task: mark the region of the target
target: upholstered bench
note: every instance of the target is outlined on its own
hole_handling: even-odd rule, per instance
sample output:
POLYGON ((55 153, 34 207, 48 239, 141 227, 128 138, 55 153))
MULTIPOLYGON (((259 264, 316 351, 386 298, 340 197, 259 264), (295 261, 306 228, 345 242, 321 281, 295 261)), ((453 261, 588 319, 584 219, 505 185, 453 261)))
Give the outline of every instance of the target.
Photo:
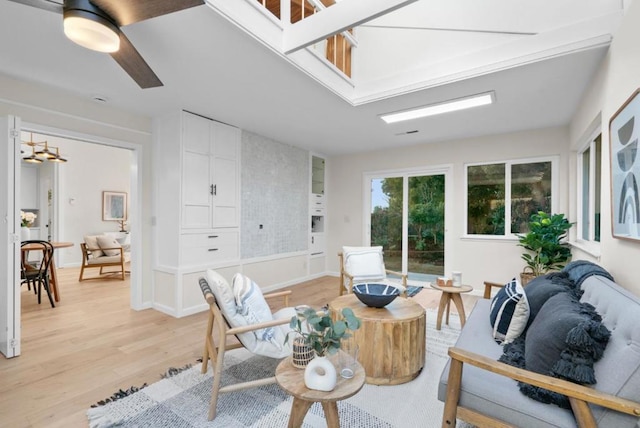
POLYGON ((590 303, 602 317, 602 324, 610 330, 611 335, 602 358, 592 365, 598 382, 592 387, 584 386, 556 378, 513 367, 497 361, 503 353, 503 348, 494 341, 489 317, 491 300, 481 298, 470 315, 455 346, 449 350, 450 359, 441 376, 438 393, 438 398, 445 403, 442 427, 454 427, 457 418, 479 426, 495 426, 540 427, 544 426, 559 427, 592 426, 624 428, 640 426, 640 299, 605 277, 593 274, 580 283, 584 293, 579 301, 590 303), (560 393, 570 397, 572 410, 536 401, 524 395, 514 379, 560 393))

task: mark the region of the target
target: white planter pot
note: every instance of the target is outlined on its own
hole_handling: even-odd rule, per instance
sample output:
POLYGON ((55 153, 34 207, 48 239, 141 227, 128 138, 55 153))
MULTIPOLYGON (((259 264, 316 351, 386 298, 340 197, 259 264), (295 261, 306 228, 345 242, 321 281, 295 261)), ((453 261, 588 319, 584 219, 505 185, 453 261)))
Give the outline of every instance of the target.
POLYGON ((309 362, 305 369, 304 377, 305 385, 310 389, 325 391, 332 391, 335 387, 337 380, 337 372, 332 362, 326 357, 321 357, 317 356, 309 362))
POLYGON ((27 227, 21 227, 20 233, 21 241, 26 241, 30 240, 30 229, 27 227))

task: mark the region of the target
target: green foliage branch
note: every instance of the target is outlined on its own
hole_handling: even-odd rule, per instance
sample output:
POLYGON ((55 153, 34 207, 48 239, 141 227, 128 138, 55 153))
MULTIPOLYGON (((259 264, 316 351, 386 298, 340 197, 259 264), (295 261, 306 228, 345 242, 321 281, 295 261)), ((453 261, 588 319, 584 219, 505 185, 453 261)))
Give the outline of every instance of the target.
POLYGON ((334 355, 340 348, 341 340, 351 337, 350 331, 354 331, 360 328, 361 322, 355 315, 351 308, 343 308, 341 313, 342 318, 334 321, 327 313, 318 312, 311 308, 306 308, 301 317, 293 316, 290 322, 290 327, 293 331, 289 332, 285 339, 285 344, 288 342, 290 334, 294 333, 303 337, 306 343, 310 345, 318 356, 334 355), (303 328, 303 321, 305 321, 309 328, 303 328))
POLYGON ((525 272, 529 269, 536 277, 549 271, 562 269, 571 257, 571 251, 568 243, 563 241, 566 237, 569 229, 574 225, 566 219, 563 214, 556 214, 550 215, 542 211, 540 211, 531 216, 528 233, 519 235, 519 245, 529 252, 522 253, 522 258, 526 263, 525 272))

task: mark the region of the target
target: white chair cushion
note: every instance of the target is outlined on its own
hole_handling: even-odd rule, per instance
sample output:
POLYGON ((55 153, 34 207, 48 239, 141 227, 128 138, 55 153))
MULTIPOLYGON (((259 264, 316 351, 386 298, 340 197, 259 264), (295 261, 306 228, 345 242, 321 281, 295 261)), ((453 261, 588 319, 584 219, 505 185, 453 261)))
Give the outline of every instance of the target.
POLYGON ((113 237, 105 235, 100 235, 96 237, 98 245, 102 251, 106 256, 115 256, 120 254, 122 252, 117 248, 121 248, 121 244, 113 237))
MULTIPOLYGON (((228 323, 232 328, 245 326, 251 324, 247 319, 237 311, 237 307, 232 287, 228 284, 227 280, 210 268, 206 273, 207 281, 215 297, 221 311, 228 323)), ((256 354, 276 358, 283 358, 291 354, 291 349, 289 345, 285 346, 284 343, 286 333, 289 329, 287 324, 279 328, 275 328, 271 340, 266 341, 257 339, 254 332, 249 332, 238 334, 238 338, 244 347, 256 354)), ((290 319, 295 313, 294 308, 286 308, 277 312, 275 318, 283 318, 290 319)), ((260 296, 264 299, 260 290, 260 296)))
POLYGON ((386 278, 386 275, 381 246, 367 247, 351 247, 343 246, 344 267, 346 272, 350 275, 354 277, 354 282, 364 282, 376 280, 382 280, 386 278))
POLYGON ((83 239, 84 239, 86 246, 88 250, 91 250, 91 256, 94 258, 99 257, 103 255, 103 253, 100 249, 100 247, 98 244, 97 239, 98 235, 85 235, 83 239))

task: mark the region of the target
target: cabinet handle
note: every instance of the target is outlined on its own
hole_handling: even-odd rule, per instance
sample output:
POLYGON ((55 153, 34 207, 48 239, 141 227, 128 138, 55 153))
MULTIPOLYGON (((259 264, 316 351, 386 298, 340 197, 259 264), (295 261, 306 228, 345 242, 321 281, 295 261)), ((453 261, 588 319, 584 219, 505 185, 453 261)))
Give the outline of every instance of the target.
POLYGON ((213 184, 211 184, 210 187, 210 194, 215 196, 217 193, 217 185, 213 184))
POLYGON ((208 238, 218 238, 218 235, 209 235, 208 238))
POLYGON ((218 248, 209 248, 208 250, 209 252, 218 251, 218 248))
POLYGON ((314 238, 312 235, 311 243, 314 244, 314 238))

